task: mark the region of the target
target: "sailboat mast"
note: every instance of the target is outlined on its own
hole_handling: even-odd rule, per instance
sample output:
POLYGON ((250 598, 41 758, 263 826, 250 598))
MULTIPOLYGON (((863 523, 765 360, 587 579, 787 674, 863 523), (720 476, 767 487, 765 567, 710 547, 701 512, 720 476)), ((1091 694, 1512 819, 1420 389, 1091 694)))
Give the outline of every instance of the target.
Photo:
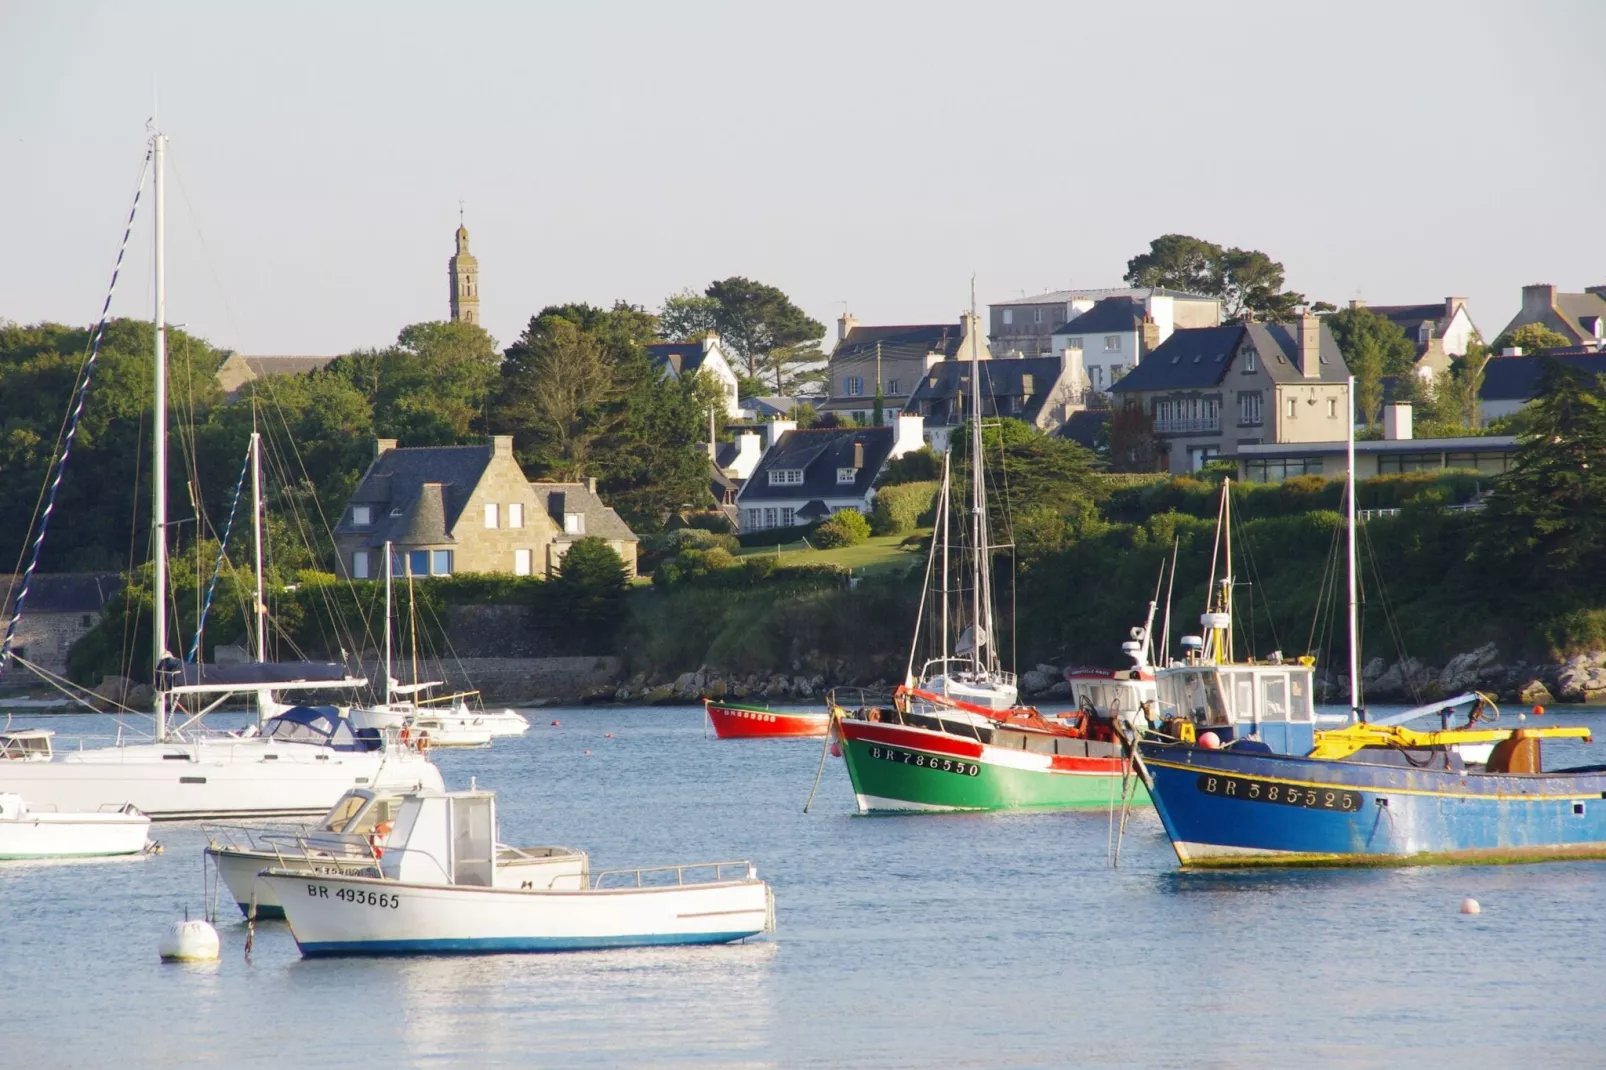
POLYGON ((950 538, 951 490, 950 477, 951 451, 944 451, 944 472, 942 485, 941 518, 942 559, 941 590, 941 636, 940 655, 946 658, 949 654, 950 577, 949 542, 950 538))
POLYGON ((392 690, 394 679, 392 669, 392 588, 393 581, 392 543, 387 540, 385 544, 384 566, 385 572, 384 669, 385 678, 385 702, 388 707, 392 700, 392 690))
POLYGON ((266 642, 267 613, 263 593, 263 507, 261 495, 261 477, 260 434, 253 429, 251 437, 253 524, 255 588, 255 612, 257 631, 257 662, 262 663, 267 661, 266 642))
POLYGON ((1360 698, 1360 666, 1356 532, 1355 442, 1354 437, 1354 401, 1355 379, 1352 375, 1348 379, 1346 399, 1348 410, 1346 445, 1347 551, 1350 701, 1352 717, 1364 721, 1365 717, 1360 698))
POLYGON ((153 562, 153 655, 155 734, 158 741, 167 739, 167 697, 162 676, 164 661, 167 657, 167 552, 165 530, 167 519, 167 392, 166 387, 167 345, 165 311, 165 136, 158 132, 153 135, 154 264, 154 369, 152 475, 153 491, 152 514, 153 562))
POLYGON ((985 510, 982 434, 982 407, 979 380, 975 291, 974 278, 971 287, 971 306, 967 327, 969 335, 973 412, 971 440, 973 580, 972 587, 974 640, 971 653, 974 666, 978 672, 984 667, 982 648, 983 641, 991 643, 990 599, 987 592, 988 556, 985 510))

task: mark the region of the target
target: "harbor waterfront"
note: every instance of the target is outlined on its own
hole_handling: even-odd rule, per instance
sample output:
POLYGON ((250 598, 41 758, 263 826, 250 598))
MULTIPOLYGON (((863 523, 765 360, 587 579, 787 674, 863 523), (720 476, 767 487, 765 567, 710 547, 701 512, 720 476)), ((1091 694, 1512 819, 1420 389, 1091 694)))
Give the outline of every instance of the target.
MULTIPOLYGON (((248 963, 245 924, 225 891, 216 903, 223 958, 215 964, 162 966, 155 945, 172 921, 204 910, 201 823, 154 825, 163 855, 104 861, 0 864, 0 986, 28 1021, 8 1034, 0 1066, 152 1068, 185 1061, 236 1066, 380 1064, 762 1067, 1194 1066, 1598 1066, 1606 1032, 1600 1013, 1597 918, 1606 907, 1606 862, 1184 874, 1151 810, 1132 810, 1117 870, 1107 865, 1110 823, 1104 811, 859 817, 842 761, 828 758, 811 814, 802 813, 823 741, 705 739, 699 707, 533 710, 531 731, 484 750, 434 753, 449 789, 494 788, 505 841, 582 845, 597 869, 651 864, 665 858, 751 858, 776 892, 777 933, 739 946, 471 958, 301 960, 283 923, 259 923, 248 963), (1480 916, 1457 913, 1463 897, 1480 900, 1480 916)), ((64 751, 77 735, 114 736, 113 718, 26 713, 13 724, 53 728, 64 751)), ((1584 707, 1528 722, 1606 728, 1606 712, 1584 707)), ((1549 745, 1556 762, 1588 762, 1602 742, 1549 745)), ((244 717, 221 714, 217 727, 236 727, 244 717)))

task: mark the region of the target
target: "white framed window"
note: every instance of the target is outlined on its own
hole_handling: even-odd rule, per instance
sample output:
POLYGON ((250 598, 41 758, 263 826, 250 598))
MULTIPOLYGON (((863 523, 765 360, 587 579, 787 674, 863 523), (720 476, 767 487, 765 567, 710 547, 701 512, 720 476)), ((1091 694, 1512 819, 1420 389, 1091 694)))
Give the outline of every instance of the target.
POLYGON ((1013 309, 1004 309, 1002 313, 1002 323, 1007 326, 1013 325, 1013 309))
POLYGON ((839 467, 837 470, 837 483, 849 485, 855 483, 858 475, 858 469, 851 467, 839 467))
POLYGON ((1244 350, 1244 365, 1243 367, 1245 372, 1254 372, 1256 368, 1257 353, 1253 348, 1244 350))
POLYGON ((1327 414, 1330 419, 1337 417, 1338 402, 1336 398, 1329 398, 1327 402, 1327 414))
POLYGON ((1104 352, 1121 352, 1121 335, 1110 335, 1104 337, 1104 352))
POLYGON ((508 507, 507 512, 508 528, 520 529, 524 527, 523 503, 511 503, 508 507))
POLYGON ((484 527, 487 529, 495 529, 499 527, 499 506, 495 503, 487 503, 484 507, 484 527))
POLYGON ((1297 418, 1297 399, 1291 397, 1287 399, 1286 409, 1287 419, 1293 419, 1297 418))
POLYGON ((352 553, 352 575, 354 579, 371 579, 370 551, 359 550, 352 553))
POLYGON ((782 527, 790 527, 795 526, 795 510, 791 507, 781 507, 780 512, 780 523, 782 527))
POLYGON ((1239 395, 1239 421, 1240 425, 1252 426, 1262 424, 1262 399, 1260 393, 1247 393, 1239 395))
POLYGON ((863 376, 848 376, 844 378, 844 391, 847 396, 863 396, 863 376))
POLYGON ((803 480, 803 471, 798 469, 772 469, 769 474, 769 484, 774 485, 784 485, 801 484, 803 480))
POLYGON ((766 507, 764 510, 764 528, 773 528, 777 526, 778 516, 776 507, 766 507))
POLYGON ((519 576, 528 576, 532 574, 533 566, 533 550, 526 548, 514 550, 514 575, 519 576))
POLYGON ((366 526, 372 524, 372 507, 368 505, 354 505, 352 509, 352 522, 354 526, 366 526))
POLYGON ((435 550, 431 552, 430 574, 437 576, 448 576, 452 575, 453 551, 449 550, 435 550))
POLYGON ((584 513, 564 513, 564 530, 566 534, 576 534, 581 535, 585 534, 584 513))
POLYGON ((757 530, 759 527, 761 514, 759 509, 755 508, 749 508, 744 511, 745 517, 745 526, 747 530, 757 530))
POLYGON ((887 381, 886 393, 891 394, 900 394, 900 380, 896 378, 892 378, 887 381))
POLYGON ((1042 310, 1039 306, 1033 309, 1033 323, 1040 323, 1042 319, 1042 310))
POLYGON ((1073 336, 1068 339, 1067 348, 1084 349, 1084 339, 1080 336, 1073 336))

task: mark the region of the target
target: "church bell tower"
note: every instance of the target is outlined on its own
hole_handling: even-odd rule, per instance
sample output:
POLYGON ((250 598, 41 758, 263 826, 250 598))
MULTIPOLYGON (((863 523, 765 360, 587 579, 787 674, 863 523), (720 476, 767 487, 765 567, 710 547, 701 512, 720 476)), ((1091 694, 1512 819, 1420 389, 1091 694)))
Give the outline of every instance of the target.
POLYGON ((460 225, 456 232, 456 252, 449 260, 450 296, 451 321, 480 324, 477 263, 469 248, 469 234, 462 222, 460 209, 460 225))

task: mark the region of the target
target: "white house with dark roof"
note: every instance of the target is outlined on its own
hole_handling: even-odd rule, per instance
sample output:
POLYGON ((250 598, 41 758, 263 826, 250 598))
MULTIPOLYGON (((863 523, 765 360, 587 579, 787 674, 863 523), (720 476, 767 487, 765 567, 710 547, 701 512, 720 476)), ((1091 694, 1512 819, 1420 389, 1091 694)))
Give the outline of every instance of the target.
POLYGON ((726 412, 729 419, 741 418, 741 409, 738 402, 738 382, 731 357, 725 350, 718 336, 710 333, 704 339, 695 342, 650 344, 646 347, 649 358, 658 367, 663 378, 678 380, 683 376, 706 372, 718 383, 725 398, 726 412))
POLYGON ((1564 336, 1571 345, 1600 349, 1606 344, 1606 285, 1588 287, 1581 293, 1558 293, 1556 287, 1549 283, 1523 286, 1521 310, 1506 326, 1502 334, 1531 323, 1537 323, 1564 336))
POLYGON ((1550 351, 1538 355, 1492 357, 1485 363, 1479 387, 1479 422, 1482 427, 1522 410, 1540 395, 1544 367, 1551 360, 1590 376, 1606 375, 1606 353, 1578 351, 1567 352, 1550 351))
POLYGON ((513 455, 512 436, 494 436, 483 446, 399 448, 393 439, 377 439, 375 456, 333 530, 341 576, 351 579, 382 578, 386 543, 392 546, 392 570, 396 575, 444 576, 462 572, 549 575, 572 541, 594 533, 613 543, 633 573, 635 560, 634 538, 613 511, 600 503, 591 485, 530 483, 513 455))
MULTIPOLYGON (((853 418, 864 424, 872 418, 878 387, 882 397, 884 415, 901 411, 918 383, 933 365, 950 360, 969 360, 973 331, 968 328, 972 320, 968 313, 956 323, 862 327, 851 314, 839 319, 839 340, 830 358, 828 397, 815 406, 822 413, 830 412, 853 418)), ((992 355, 985 338, 974 335, 978 360, 990 360, 992 355)))
POLYGON ((1235 455, 1241 447, 1266 443, 1343 441, 1351 411, 1346 396, 1348 371, 1333 335, 1317 316, 1305 313, 1295 324, 1236 323, 1218 327, 1178 330, 1110 389, 1116 404, 1135 405, 1152 418, 1154 434, 1163 447, 1171 473, 1194 472, 1215 456, 1235 455))
POLYGON ((848 509, 868 514, 874 495, 874 480, 888 460, 923 447, 922 422, 919 416, 899 415, 894 426, 797 430, 786 430, 768 450, 736 498, 741 533, 802 526, 848 509))
POLYGON ((1396 324, 1416 347, 1415 373, 1424 380, 1431 382, 1434 378, 1448 373, 1451 359, 1465 356, 1469 345, 1480 336, 1471 318, 1464 298, 1451 296, 1441 303, 1412 305, 1371 305, 1355 299, 1350 302, 1351 308, 1363 308, 1396 324))
POLYGON ((1105 392, 1173 332, 1172 299, 1164 295, 1148 298, 1147 303, 1127 297, 1114 297, 1102 299, 1055 329, 1051 339, 1050 351, 1055 355, 1079 354, 1088 389, 1097 395, 1105 392), (1159 322, 1149 312, 1149 303, 1163 311, 1159 322))
MULTIPOLYGON (((1021 420, 1052 434, 1081 406, 1087 385, 1075 350, 1048 357, 1000 359, 978 363, 983 417, 1003 417, 1021 420)), ((923 418, 925 439, 939 454, 947 449, 951 436, 969 417, 973 403, 971 364, 966 360, 953 360, 934 365, 923 378, 905 406, 904 413, 923 418)))
POLYGON ((996 355, 1042 356, 1058 351, 1053 340, 1065 325, 1105 301, 1120 299, 1142 307, 1144 316, 1156 324, 1160 333, 1154 344, 1164 341, 1174 329, 1217 326, 1221 321, 1221 304, 1218 298, 1158 287, 1125 287, 1060 290, 990 305, 989 337, 996 355))

